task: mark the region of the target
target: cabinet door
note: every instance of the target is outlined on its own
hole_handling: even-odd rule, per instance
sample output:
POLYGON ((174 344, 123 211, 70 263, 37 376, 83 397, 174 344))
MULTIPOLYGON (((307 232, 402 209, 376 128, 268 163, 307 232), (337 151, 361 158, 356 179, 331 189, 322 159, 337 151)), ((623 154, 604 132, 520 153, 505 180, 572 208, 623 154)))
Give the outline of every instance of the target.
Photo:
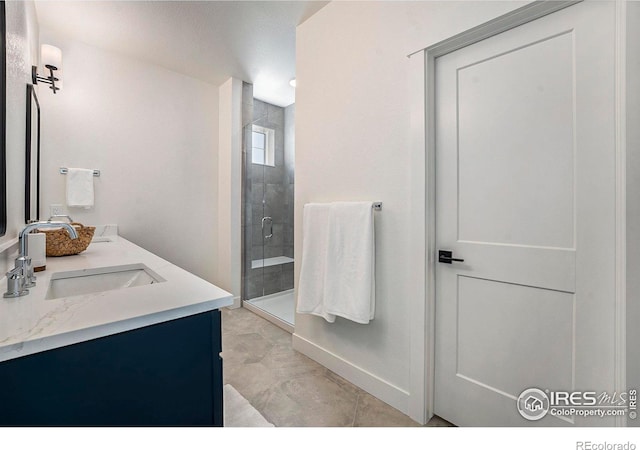
POLYGON ((0 363, 0 425, 95 426, 222 426, 222 362, 220 358, 220 312, 213 311, 171 321, 0 363))

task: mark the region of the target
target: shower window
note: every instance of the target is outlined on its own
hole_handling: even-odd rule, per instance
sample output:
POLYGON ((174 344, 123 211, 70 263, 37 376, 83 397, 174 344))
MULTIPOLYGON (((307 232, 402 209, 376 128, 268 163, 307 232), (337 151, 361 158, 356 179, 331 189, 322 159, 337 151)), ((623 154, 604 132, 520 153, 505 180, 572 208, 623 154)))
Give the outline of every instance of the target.
POLYGON ((263 127, 257 125, 253 125, 252 132, 252 163, 274 167, 275 165, 275 148, 275 130, 263 127))

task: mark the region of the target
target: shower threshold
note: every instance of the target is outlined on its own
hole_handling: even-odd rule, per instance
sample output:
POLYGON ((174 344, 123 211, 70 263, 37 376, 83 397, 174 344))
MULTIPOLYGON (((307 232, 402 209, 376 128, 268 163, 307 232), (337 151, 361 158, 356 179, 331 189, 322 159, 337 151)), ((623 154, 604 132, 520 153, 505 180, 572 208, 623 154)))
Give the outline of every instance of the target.
POLYGON ((293 333, 294 331, 295 314, 294 307, 294 290, 287 290, 289 291, 280 292, 261 297, 243 301, 243 307, 273 323, 286 331, 293 333))

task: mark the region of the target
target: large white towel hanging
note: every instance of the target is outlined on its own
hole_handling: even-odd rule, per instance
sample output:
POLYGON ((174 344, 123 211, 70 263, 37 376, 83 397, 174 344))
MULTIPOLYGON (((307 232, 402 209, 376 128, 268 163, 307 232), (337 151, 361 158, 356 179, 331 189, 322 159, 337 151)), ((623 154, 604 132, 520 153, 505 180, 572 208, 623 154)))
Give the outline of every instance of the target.
POLYGON ((303 220, 303 253, 298 296, 298 312, 314 314, 323 317, 329 322, 334 322, 337 315, 359 323, 366 324, 375 317, 375 251, 373 209, 373 202, 338 202, 330 204, 311 204, 305 205, 303 220))

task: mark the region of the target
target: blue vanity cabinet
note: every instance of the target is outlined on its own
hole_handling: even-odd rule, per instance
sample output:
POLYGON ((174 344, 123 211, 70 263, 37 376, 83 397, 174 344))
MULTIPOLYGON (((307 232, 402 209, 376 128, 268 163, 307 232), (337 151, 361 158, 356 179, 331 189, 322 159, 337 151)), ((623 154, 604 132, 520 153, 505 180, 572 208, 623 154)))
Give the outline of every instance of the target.
POLYGON ((220 310, 215 310, 19 358, 0 363, 0 425, 10 426, 223 426, 223 403, 220 310))

